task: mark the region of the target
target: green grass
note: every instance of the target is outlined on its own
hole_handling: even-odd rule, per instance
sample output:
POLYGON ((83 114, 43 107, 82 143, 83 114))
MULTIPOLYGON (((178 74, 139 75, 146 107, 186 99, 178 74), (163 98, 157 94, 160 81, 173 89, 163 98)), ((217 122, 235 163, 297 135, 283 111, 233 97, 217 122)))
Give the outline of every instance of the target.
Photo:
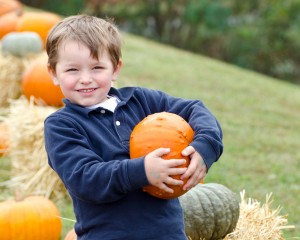
POLYGON ((295 230, 284 231, 285 237, 289 239, 293 237, 300 237, 300 176, 298 172, 300 168, 300 87, 292 84, 281 81, 208 58, 155 43, 141 38, 125 35, 123 56, 124 66, 117 83, 118 87, 129 85, 140 85, 165 91, 173 95, 185 98, 200 99, 206 104, 217 117, 223 127, 224 135, 224 152, 218 162, 213 165, 206 178, 206 182, 217 182, 225 185, 237 193, 245 189, 247 196, 265 203, 265 195, 272 192, 274 201, 272 206, 275 208, 280 205, 282 215, 288 214, 289 224, 295 225, 295 230))
MULTIPOLYGON (((300 238, 300 176, 298 172, 300 168, 300 87, 292 84, 281 81, 208 58, 149 41, 145 39, 125 34, 124 39, 123 58, 124 64, 117 83, 117 87, 136 85, 159 89, 179 97, 203 100, 220 121, 224 132, 224 152, 217 163, 213 165, 206 178, 206 182, 215 182, 223 184, 238 194, 245 188, 246 197, 254 198, 264 203, 266 194, 273 192, 273 207, 281 205, 282 209, 280 213, 288 216, 289 224, 296 226, 294 230, 284 231, 284 238, 289 239, 300 238)), ((61 200, 58 204, 64 218, 74 218, 70 202, 61 200)), ((5 173, 9 166, 7 159, 0 159, 0 173, 5 173)), ((64 220, 64 234, 74 223, 64 220)), ((8 174, 0 174, 0 180, 8 179, 8 174)), ((5 190, 0 195, 1 200, 5 198, 5 190)))

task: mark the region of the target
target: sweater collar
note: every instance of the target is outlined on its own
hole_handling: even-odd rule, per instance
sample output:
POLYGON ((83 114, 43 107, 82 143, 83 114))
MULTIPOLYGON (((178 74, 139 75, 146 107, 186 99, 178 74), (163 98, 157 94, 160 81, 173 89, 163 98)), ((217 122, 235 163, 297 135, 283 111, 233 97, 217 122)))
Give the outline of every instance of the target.
MULTIPOLYGON (((128 87, 117 89, 112 87, 109 92, 108 95, 115 96, 121 101, 117 104, 119 105, 123 105, 126 104, 133 94, 133 93, 135 89, 130 87, 128 87)), ((92 109, 86 108, 82 106, 75 104, 71 103, 68 99, 63 99, 63 101, 65 105, 65 107, 70 108, 74 111, 79 112, 87 116, 88 116, 91 112, 96 111, 100 108, 92 109)))

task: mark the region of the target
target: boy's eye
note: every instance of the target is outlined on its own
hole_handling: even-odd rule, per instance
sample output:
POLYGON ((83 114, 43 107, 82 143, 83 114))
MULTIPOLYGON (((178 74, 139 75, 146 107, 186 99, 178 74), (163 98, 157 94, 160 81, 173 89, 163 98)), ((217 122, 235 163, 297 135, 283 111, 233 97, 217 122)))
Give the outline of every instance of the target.
POLYGON ((76 71, 78 70, 74 68, 71 68, 66 70, 68 72, 76 71))
POLYGON ((99 69, 103 69, 103 67, 101 66, 96 66, 93 68, 98 70, 99 69))

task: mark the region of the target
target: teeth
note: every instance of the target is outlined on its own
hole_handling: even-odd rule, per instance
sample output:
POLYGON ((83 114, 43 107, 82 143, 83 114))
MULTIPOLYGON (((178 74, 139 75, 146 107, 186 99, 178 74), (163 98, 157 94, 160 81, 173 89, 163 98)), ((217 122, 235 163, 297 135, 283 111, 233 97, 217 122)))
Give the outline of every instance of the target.
POLYGON ((79 91, 86 93, 91 92, 95 89, 83 89, 79 91))

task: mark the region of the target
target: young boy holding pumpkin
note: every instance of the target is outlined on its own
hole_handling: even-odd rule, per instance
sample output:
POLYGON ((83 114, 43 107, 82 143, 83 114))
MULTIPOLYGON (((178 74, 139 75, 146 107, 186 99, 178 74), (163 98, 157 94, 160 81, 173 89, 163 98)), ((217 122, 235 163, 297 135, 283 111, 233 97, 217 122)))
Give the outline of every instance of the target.
POLYGON ((217 121, 201 101, 176 98, 160 91, 137 87, 129 87, 117 89, 112 87, 112 82, 116 80, 122 66, 121 51, 121 41, 119 32, 113 23, 96 17, 81 15, 66 18, 56 25, 49 33, 46 46, 49 72, 55 84, 59 85, 65 97, 65 106, 45 119, 45 143, 50 165, 59 175, 71 196, 76 217, 75 229, 79 239, 139 239, 166 239, 179 240, 186 239, 182 210, 177 198, 165 200, 151 196, 141 190, 145 186, 151 184, 167 192, 172 192, 171 185, 181 185, 184 190, 192 188, 205 176, 208 169, 220 156, 223 150, 221 129, 217 121), (185 159, 173 159, 166 161, 161 157, 171 151, 167 148, 159 148, 143 157, 129 160, 129 137, 134 127, 148 115, 164 111, 178 114, 191 125, 195 133, 194 141, 182 151, 182 156, 190 156, 190 165, 186 168, 176 168, 184 163, 185 159), (180 174, 182 179, 177 180, 171 176, 180 174), (189 179, 184 185, 183 179, 189 179))

